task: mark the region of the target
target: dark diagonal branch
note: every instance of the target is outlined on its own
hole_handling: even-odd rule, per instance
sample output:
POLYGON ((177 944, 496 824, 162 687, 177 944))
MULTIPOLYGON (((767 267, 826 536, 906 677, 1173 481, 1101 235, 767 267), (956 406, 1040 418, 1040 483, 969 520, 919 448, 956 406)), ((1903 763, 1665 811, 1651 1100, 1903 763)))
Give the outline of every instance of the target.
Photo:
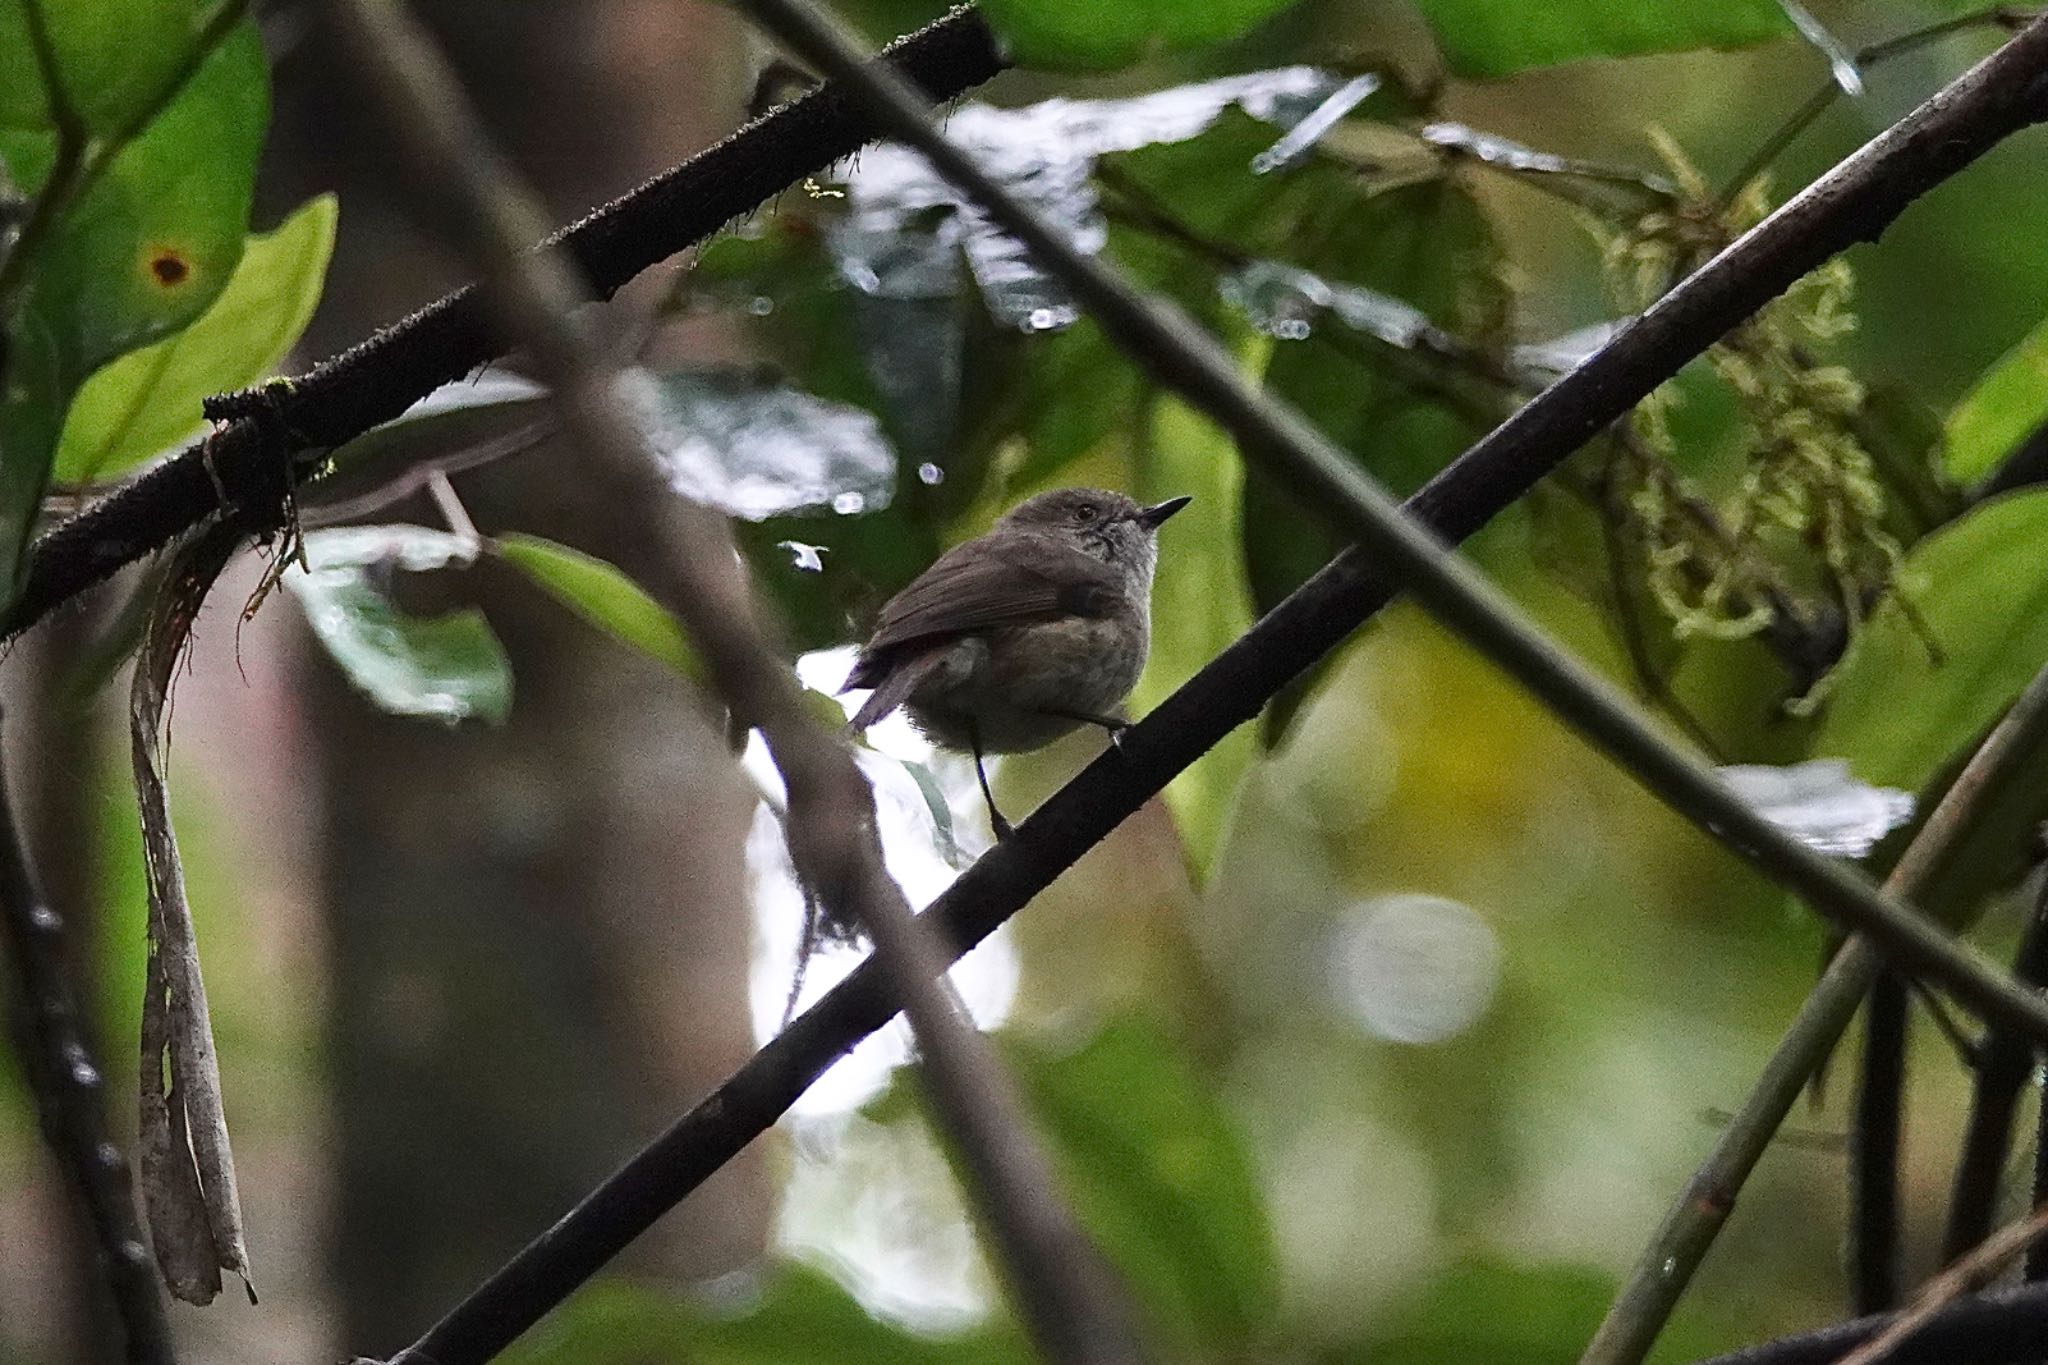
MULTIPOLYGON (((2035 1052, 2024 1040, 2003 1029, 1994 1031, 1984 1044, 1955 1180, 1944 1243, 1944 1259, 1953 1259, 1989 1235, 2010 1147, 2012 1125, 2022 1087, 2035 1062, 2035 1052)), ((2014 972, 2019 979, 2039 985, 2048 982, 2048 876, 2044 876, 2015 955, 2014 972)))
MULTIPOLYGON (((1133 1365, 1141 1359, 1133 1314, 1112 1273, 1059 1199, 1051 1166, 1004 1071, 942 979, 948 962, 885 871, 871 793, 845 743, 812 720, 795 679, 760 627, 754 594, 724 517, 672 494, 643 429, 632 376, 605 362, 578 315, 587 299, 556 252, 528 250, 542 220, 537 203, 493 147, 459 86, 423 31, 392 0, 329 0, 328 7, 366 91, 385 107, 426 194, 485 281, 483 300, 551 385, 561 422, 611 496, 621 538, 654 550, 649 589, 685 625, 707 663, 712 682, 733 713, 760 730, 785 781, 790 856, 804 885, 834 922, 866 929, 914 1028, 931 1102, 969 1177, 968 1194, 990 1232, 1021 1315, 1048 1359, 1080 1365, 1133 1365)), ((511 1339, 488 1323, 441 1336, 399 1358, 445 1365, 488 1358, 511 1339)))
POLYGON ((90 1055, 65 961, 62 917, 45 901, 29 867, 3 778, 0 774, 0 938, 12 959, 22 1056, 47 1143, 81 1205, 93 1237, 96 1260, 112 1298, 132 1365, 174 1365, 172 1337, 155 1271, 138 1222, 126 1159, 110 1136, 105 1119, 103 1073, 90 1055))
MULTIPOLYGON (((2041 90, 2028 90, 2048 53, 2048 31, 2037 25, 1890 129, 1676 287, 1638 322, 1438 475, 1408 506, 1449 540, 1470 535, 1650 390, 1805 273, 1856 241, 1873 239, 1912 202, 2040 114, 2041 90)), ((1352 549, 1325 567, 1129 731, 1123 745, 1097 759, 965 873, 925 913, 959 955, 981 941, 1167 783, 1388 602, 1392 592, 1362 552, 1352 549)), ((509 1340, 538 1320, 768 1127, 826 1070, 896 1012, 879 965, 863 964, 717 1089, 513 1258, 423 1337, 415 1350, 430 1359, 437 1343, 483 1327, 509 1340)), ((450 1357, 441 1365, 474 1365, 475 1357, 450 1357)))
MULTIPOLYGON (((428 392, 481 366, 497 354, 487 320, 472 290, 464 288, 275 389, 276 422, 242 417, 53 529, 35 543, 20 596, 0 617, 0 640, 12 638, 54 608, 219 510, 224 489, 231 515, 253 536, 281 528, 289 459, 303 472, 310 458, 396 416, 428 392)), ((856 150, 873 136, 870 127, 830 84, 776 110, 547 240, 572 259, 592 293, 607 298, 646 268, 696 243, 856 150)), ((990 78, 1003 66, 985 26, 976 13, 963 8, 891 46, 887 59, 936 99, 949 99, 990 78)))
POLYGON ((1859 1315, 1889 1310, 1898 1302, 1900 1219, 1899 1183, 1909 1004, 1908 982, 1896 973, 1883 972, 1868 993, 1865 1011, 1865 1031, 1849 1144, 1849 1222, 1846 1251, 1851 1307, 1859 1315))
MULTIPOLYGON (((2048 1336, 2048 1286, 2031 1285, 1959 1299, 1943 1308, 1884 1358, 1887 1365, 2039 1365, 2048 1336)), ((1701 1361, 1695 1365, 1836 1365, 1846 1354, 1873 1340, 1896 1320, 1897 1315, 1880 1315, 1834 1324, 1820 1329, 1776 1339, 1701 1361)))

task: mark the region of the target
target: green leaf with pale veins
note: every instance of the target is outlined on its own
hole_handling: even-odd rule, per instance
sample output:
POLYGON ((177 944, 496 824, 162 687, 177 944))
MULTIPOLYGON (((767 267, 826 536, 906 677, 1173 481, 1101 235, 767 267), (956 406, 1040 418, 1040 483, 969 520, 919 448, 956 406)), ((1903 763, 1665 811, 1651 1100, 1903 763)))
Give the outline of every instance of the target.
POLYGON ((1099 70, 1124 66, 1157 54, 1216 44, 1241 36, 1298 1, 1285 0, 1110 0, 984 0, 982 8, 1009 54, 1021 65, 1062 70, 1099 70))
POLYGON ((513 680, 506 653, 480 611, 466 609, 427 619, 404 612, 391 595, 394 575, 468 566, 480 548, 468 538, 407 524, 315 530, 304 535, 305 570, 287 567, 282 580, 301 605, 318 640, 359 690, 386 712, 452 723, 469 718, 501 725, 509 716, 513 680))
POLYGON ((1954 408, 1947 418, 1944 465, 1950 478, 1959 485, 1972 485, 1993 471, 2028 435, 2048 421, 2048 321, 2044 321, 1986 372, 1969 394, 1954 408))
POLYGON ((245 387, 269 374, 284 359, 307 325, 319 300, 334 239, 338 209, 332 194, 311 199, 272 233, 252 235, 226 289, 192 325, 144 349, 123 355, 97 371, 71 401, 53 473, 58 482, 77 483, 115 478, 202 429, 201 401, 212 394, 245 387))
POLYGON ((1435 33, 1446 62, 1457 75, 1485 77, 1590 58, 1620 57, 1647 53, 1744 46, 1794 33, 1792 24, 1775 0, 1722 0, 1706 5, 1687 0, 1547 0, 1537 5, 1520 0, 1417 0, 1417 5, 1435 33))
POLYGON ((492 540, 495 551, 551 596, 591 624, 690 679, 702 679, 702 664, 676 619, 615 564, 542 537, 511 532, 492 540))

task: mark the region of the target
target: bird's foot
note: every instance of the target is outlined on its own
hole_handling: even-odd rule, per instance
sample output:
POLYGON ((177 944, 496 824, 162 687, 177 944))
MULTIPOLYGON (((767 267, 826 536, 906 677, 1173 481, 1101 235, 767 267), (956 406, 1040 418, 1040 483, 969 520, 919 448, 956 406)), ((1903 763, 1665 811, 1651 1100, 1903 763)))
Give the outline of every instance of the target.
POLYGON ((1014 833, 1014 828, 1010 822, 998 812, 991 809, 990 814, 992 831, 996 840, 1000 842, 1009 839, 1014 833))

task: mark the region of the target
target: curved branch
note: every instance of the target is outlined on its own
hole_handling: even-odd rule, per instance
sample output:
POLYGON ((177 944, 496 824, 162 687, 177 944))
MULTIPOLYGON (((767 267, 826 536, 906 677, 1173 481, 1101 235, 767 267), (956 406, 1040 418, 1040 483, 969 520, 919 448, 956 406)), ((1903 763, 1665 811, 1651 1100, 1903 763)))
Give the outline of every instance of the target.
MULTIPOLYGON (((2042 1342, 2048 1339, 2048 1285, 2029 1285, 1960 1299, 1930 1318, 1922 1328, 1886 1356, 1886 1365, 1955 1365, 1963 1360, 1973 1365, 2035 1365, 2043 1356, 2042 1342)), ((1897 1316, 1888 1314, 1856 1319, 1761 1343, 1700 1362, 1695 1365, 1835 1365, 1847 1353, 1876 1338, 1897 1316)))
MULTIPOLYGON (((1456 541, 1470 535, 1638 399, 1799 277, 1850 244, 1875 237, 1914 200, 2043 113, 2048 25, 2037 23, 1827 175, 1677 287, 1631 329, 1548 390, 1443 471, 1407 505, 1441 535, 1456 541)), ((1393 593, 1362 552, 1350 549, 1324 568, 1125 734, 1125 744, 1097 759, 957 880, 924 914, 956 956, 980 942, 1174 777, 1387 603, 1393 593)), ((479 1326, 509 1338, 528 1328, 779 1118, 807 1087, 897 1010, 881 969, 871 959, 466 1298, 411 1348, 412 1360, 474 1365, 484 1357, 445 1349, 479 1326)))
MULTIPOLYGON (((272 387, 276 421, 242 416, 37 539, 18 598, 0 614, 0 643, 12 638, 60 605, 223 508, 248 533, 260 537, 283 526, 286 480, 306 466, 305 452, 322 452, 398 415, 437 386, 458 379, 496 356, 488 320, 473 288, 464 287, 297 378, 272 387)), ((872 140, 873 128, 830 83, 740 129, 728 138, 547 239, 572 258, 594 293, 607 299, 640 271, 704 239, 872 140)), ((884 57, 936 99, 951 99, 996 74, 1004 65, 979 14, 964 7, 890 46, 884 57)))

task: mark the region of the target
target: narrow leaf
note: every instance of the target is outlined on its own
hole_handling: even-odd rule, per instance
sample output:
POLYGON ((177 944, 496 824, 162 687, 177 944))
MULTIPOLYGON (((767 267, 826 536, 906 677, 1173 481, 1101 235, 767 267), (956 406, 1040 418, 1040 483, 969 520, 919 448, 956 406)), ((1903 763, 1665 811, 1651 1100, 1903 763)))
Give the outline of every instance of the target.
POLYGON ((587 621, 689 679, 702 679, 702 665, 677 621, 639 585, 612 563, 539 536, 512 532, 494 539, 491 547, 538 586, 587 621))
POLYGON ((165 746, 162 723, 171 680, 205 596, 242 539, 238 531, 214 526, 179 551, 168 585, 159 598, 134 675, 131 699, 131 749, 142 828, 149 901, 149 950, 143 1011, 140 1098, 142 1172, 146 1210, 160 1268, 172 1293, 189 1303, 208 1304, 220 1289, 219 1269, 234 1271, 248 1284, 250 1274, 215 1050, 196 940, 163 777, 165 746))

